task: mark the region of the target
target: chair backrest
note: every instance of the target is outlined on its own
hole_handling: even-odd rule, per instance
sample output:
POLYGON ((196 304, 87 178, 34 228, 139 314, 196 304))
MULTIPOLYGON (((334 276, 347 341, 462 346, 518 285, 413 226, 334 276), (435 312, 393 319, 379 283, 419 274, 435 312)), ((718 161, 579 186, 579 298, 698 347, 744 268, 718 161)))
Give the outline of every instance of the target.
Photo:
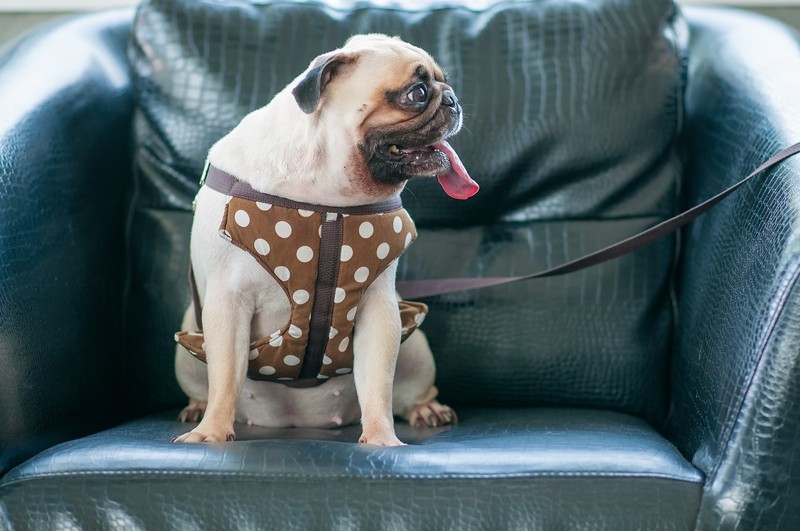
MULTIPOLYGON (((172 375, 173 337, 189 298, 186 279, 191 203, 208 148, 251 110, 264 104, 321 53, 340 46, 353 33, 378 32, 396 35, 429 51, 445 68, 466 112, 466 129, 451 142, 482 190, 465 203, 447 198, 433 180, 410 181, 402 198, 420 230, 420 238, 400 262, 400 278, 516 275, 571 259, 654 224, 677 210, 682 167, 675 143, 681 126, 685 74, 683 21, 671 0, 453 2, 374 5, 342 0, 327 6, 316 2, 183 0, 148 0, 140 7, 135 23, 131 52, 138 109, 136 119, 136 188, 130 226, 130 285, 127 304, 125 344, 129 365, 125 370, 147 410, 179 404, 183 400, 172 375)), ((613 408, 658 422, 664 413, 673 323, 672 278, 678 243, 668 237, 630 256, 569 276, 445 296, 429 301, 431 311, 424 327, 436 356, 441 397, 454 405, 507 406, 548 405, 613 408)))

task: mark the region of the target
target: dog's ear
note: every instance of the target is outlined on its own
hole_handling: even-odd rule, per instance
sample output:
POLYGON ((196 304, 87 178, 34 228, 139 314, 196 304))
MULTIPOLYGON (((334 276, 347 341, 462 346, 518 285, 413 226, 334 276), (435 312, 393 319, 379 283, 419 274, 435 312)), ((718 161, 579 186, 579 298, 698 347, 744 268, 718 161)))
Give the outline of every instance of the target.
POLYGON ((320 100, 325 89, 330 82, 347 68, 358 60, 358 55, 336 51, 318 56, 311 64, 306 76, 293 88, 292 92, 301 110, 307 114, 313 113, 318 108, 320 100))

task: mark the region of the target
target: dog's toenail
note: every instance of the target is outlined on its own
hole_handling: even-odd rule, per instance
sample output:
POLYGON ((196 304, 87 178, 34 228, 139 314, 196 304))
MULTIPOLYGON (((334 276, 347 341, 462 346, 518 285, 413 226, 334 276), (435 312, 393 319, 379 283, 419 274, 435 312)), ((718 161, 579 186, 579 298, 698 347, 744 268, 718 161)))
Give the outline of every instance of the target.
POLYGON ((341 395, 341 391, 337 389, 338 390, 333 391, 333 395, 338 397, 339 396, 341 395))
POLYGON ((233 434, 228 434, 226 440, 229 441, 234 441, 235 439, 235 435, 233 434))
POLYGON ((247 398, 250 399, 254 399, 254 394, 252 393, 247 393, 247 398))
POLYGON ((333 422, 338 425, 340 425, 344 422, 343 421, 341 417, 337 415, 332 418, 332 422, 333 422))
POLYGON ((247 425, 250 426, 251 426, 255 425, 254 421, 252 419, 248 419, 247 421, 247 425))

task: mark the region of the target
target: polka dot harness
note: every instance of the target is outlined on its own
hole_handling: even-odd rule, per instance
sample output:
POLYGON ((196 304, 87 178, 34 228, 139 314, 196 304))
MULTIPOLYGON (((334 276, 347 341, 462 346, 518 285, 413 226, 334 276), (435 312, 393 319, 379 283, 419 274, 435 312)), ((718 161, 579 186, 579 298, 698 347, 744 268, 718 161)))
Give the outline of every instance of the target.
MULTIPOLYGON (((353 372, 353 334, 359 303, 368 286, 417 238, 414 223, 398 198, 383 203, 353 207, 332 207, 301 203, 255 191, 245 183, 212 166, 207 166, 204 184, 229 196, 219 231, 220 236, 250 254, 282 287, 290 303, 291 313, 289 321, 280 329, 267 336, 252 342, 250 346, 248 377, 261 380, 272 380, 296 386, 317 385, 332 377, 353 372)), ((399 300, 403 341, 422 322, 428 310, 424 304, 399 300)), ((184 331, 176 334, 176 341, 198 359, 206 361, 202 331, 184 331)), ((194 294, 198 326, 202 330, 198 297, 194 294)))

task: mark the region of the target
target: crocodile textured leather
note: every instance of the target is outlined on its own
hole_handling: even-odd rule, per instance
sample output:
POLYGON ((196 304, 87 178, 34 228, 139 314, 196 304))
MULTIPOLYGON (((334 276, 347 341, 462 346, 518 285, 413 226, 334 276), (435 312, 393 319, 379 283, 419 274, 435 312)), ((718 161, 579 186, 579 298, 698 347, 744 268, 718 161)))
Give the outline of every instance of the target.
MULTIPOLYGON (((800 275, 800 189, 798 183, 800 160, 790 159, 692 224, 685 233, 678 304, 680 320, 672 375, 673 409, 667 431, 688 458, 708 476, 698 527, 702 529, 800 529, 800 310, 800 294, 796 283, 800 275)), ((716 9, 694 11, 687 95, 687 198, 693 204, 736 181, 771 153, 800 140, 800 36, 769 20, 716 9)))
POLYGON ((461 411, 459 428, 413 428, 404 423, 398 426, 398 436, 412 444, 406 447, 377 449, 357 445, 359 427, 330 430, 242 427, 234 444, 174 445, 167 441, 186 428, 174 420, 176 412, 147 418, 51 449, 10 473, 0 486, 0 528, 5 510, 9 524, 31 524, 39 530, 60 527, 147 529, 339 529, 533 529, 688 529, 694 520, 703 478, 671 445, 640 419, 605 411, 542 409, 538 410, 484 409, 461 411))
MULTIPOLYGON (((414 429, 400 422, 397 432, 410 446, 384 450, 355 445, 357 426, 334 430, 273 430, 237 425, 237 442, 183 447, 165 442, 183 430, 171 409, 74 441, 99 426, 172 401, 171 351, 142 357, 149 366, 130 374, 116 365, 128 347, 115 341, 122 317, 121 296, 126 189, 131 183, 128 133, 133 110, 126 49, 132 12, 125 10, 79 17, 38 31, 0 54, 0 452, 0 529, 122 528, 127 529, 280 527, 446 528, 737 529, 800 529, 800 368, 800 302, 797 295, 800 161, 788 161, 692 224, 683 234, 676 281, 677 328, 666 334, 673 355, 670 371, 646 382, 669 389, 670 414, 662 435, 640 419, 596 408, 625 404, 629 381, 618 380, 620 398, 596 402, 593 409, 460 408, 461 424, 453 429, 414 429), (45 448, 49 449, 6 474, 5 470, 45 448), (47 342, 55 330, 63 340, 47 342)), ((739 12, 716 9, 686 9, 691 31, 685 125, 686 204, 692 204, 718 191, 800 136, 798 36, 782 26, 739 12)), ((155 183, 140 177, 130 194, 167 203, 133 214, 129 243, 132 254, 128 307, 150 301, 152 317, 126 312, 140 324, 173 319, 185 304, 185 267, 169 253, 184 252, 189 219, 181 202, 192 194, 189 172, 155 183)), ((455 259, 440 276, 474 273, 471 250, 514 245, 514 220, 500 221, 489 230, 438 225, 431 210, 415 253, 429 234, 442 237, 419 256, 447 249, 455 259)), ((565 221, 542 232, 550 243, 579 240, 593 220, 565 221)), ((567 357, 539 367, 542 376, 527 385, 564 378, 576 365, 567 357)), ((532 260, 520 256, 505 265, 484 260, 503 274, 530 269, 532 260)), ((488 300, 462 297, 439 302, 456 311, 488 300)), ((495 402, 530 401, 532 391, 510 389, 495 402)), ((639 320, 643 336, 662 313, 656 305, 639 320)), ((597 233, 584 246, 613 242, 617 233, 597 233)), ((553 246, 545 263, 560 261, 569 250, 553 246)), ((559 398, 550 387, 553 403, 569 404, 574 385, 559 398)), ((518 173, 534 163, 510 160, 518 173)), ((593 371, 607 371, 606 358, 598 358, 593 371)), ((562 29, 571 17, 547 19, 562 29)), ((406 275, 423 270, 406 260, 406 275)), ((540 2, 557 10, 572 3, 540 2)), ((571 294, 549 286, 551 297, 571 294)), ((500 24, 497 13, 482 22, 500 24)), ((619 218, 619 232, 632 233, 619 218)))
POLYGON ((109 371, 116 371, 119 352, 108 348, 120 335, 123 273, 125 269, 123 228, 126 215, 125 190, 130 186, 131 164, 129 141, 133 104, 125 45, 132 12, 126 10, 68 22, 7 48, 0 61, 0 475, 24 458, 63 439, 92 431, 115 420, 122 406, 117 384, 109 371))
MULTIPOLYGON (((420 2, 387 9, 344 0, 329 8, 315 2, 226 2, 187 0, 151 0, 142 5, 135 21, 132 54, 137 102, 136 137, 138 191, 131 224, 132 288, 128 306, 126 344, 134 354, 126 371, 142 394, 143 412, 176 406, 185 400, 170 376, 172 362, 166 354, 189 297, 188 286, 172 272, 186 269, 191 204, 208 148, 251 110, 265 103, 319 54, 339 46, 353 33, 376 31, 398 35, 430 52, 444 68, 465 110, 465 130, 451 141, 482 191, 464 203, 446 197, 434 179, 412 180, 402 198, 421 235, 400 262, 399 277, 506 276, 536 270, 573 258, 634 233, 670 216, 676 209, 681 167, 676 148, 684 79, 682 25, 670 0, 582 2, 478 2, 468 5, 420 2)), ((672 320, 671 284, 676 239, 666 238, 639 252, 572 276, 433 298, 424 328, 437 361, 437 384, 442 400, 453 405, 500 406, 565 405, 609 408, 640 415, 655 423, 663 421, 672 320)))

